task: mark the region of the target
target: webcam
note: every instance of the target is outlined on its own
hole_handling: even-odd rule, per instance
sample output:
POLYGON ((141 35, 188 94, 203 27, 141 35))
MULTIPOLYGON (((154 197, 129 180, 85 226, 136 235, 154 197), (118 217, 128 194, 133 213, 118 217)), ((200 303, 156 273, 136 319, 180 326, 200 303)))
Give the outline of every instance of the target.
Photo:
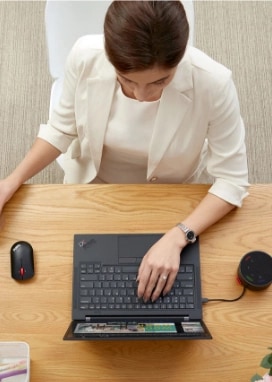
POLYGON ((272 282, 272 256, 265 252, 261 251, 251 251, 243 256, 239 264, 238 271, 238 277, 241 283, 247 288, 253 290, 261 290, 269 287, 272 282))

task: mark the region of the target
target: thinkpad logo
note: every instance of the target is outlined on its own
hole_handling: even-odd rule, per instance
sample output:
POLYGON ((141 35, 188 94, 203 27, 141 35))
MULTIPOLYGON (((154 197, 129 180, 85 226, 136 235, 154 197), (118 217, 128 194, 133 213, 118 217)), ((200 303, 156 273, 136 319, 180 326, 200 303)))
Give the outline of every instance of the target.
POLYGON ((87 240, 82 240, 78 242, 78 246, 84 249, 87 249, 95 245, 96 244, 96 240, 92 238, 91 240, 85 241, 87 240))

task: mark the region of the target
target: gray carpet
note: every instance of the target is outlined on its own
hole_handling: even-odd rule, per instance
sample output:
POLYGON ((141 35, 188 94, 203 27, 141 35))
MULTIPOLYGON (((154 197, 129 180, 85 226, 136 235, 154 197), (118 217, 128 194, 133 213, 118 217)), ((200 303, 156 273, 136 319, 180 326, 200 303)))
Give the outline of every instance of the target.
MULTIPOLYGON (((195 1, 195 46, 203 50, 214 58, 232 69, 239 95, 242 113, 246 127, 250 183, 272 183, 272 134, 271 130, 272 110, 272 5, 272 1, 195 1)), ((37 133, 39 124, 47 122, 51 82, 48 70, 44 26, 44 1, 0 1, 0 108, 0 156, 1 160, 0 179, 9 174, 19 162, 31 145, 37 133)), ((32 179, 29 183, 62 183, 62 172, 55 163, 32 179)))

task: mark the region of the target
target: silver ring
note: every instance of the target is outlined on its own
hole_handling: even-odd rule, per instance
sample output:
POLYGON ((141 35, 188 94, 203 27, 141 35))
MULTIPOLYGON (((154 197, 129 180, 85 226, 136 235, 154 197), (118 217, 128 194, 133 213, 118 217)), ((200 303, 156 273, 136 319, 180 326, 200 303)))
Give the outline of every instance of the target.
POLYGON ((166 275, 161 275, 161 277, 163 280, 167 280, 168 276, 166 275))

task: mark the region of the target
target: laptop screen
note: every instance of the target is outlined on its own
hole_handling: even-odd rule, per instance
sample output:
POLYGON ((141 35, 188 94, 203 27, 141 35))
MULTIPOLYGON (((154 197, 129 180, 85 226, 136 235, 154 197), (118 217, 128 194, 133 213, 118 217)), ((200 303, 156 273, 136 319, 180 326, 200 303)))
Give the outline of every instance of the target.
POLYGON ((189 321, 165 322, 133 321, 123 321, 96 322, 73 322, 70 326, 64 337, 67 340, 78 340, 103 339, 142 339, 146 338, 167 339, 181 338, 188 339, 210 339, 212 338, 204 323, 200 320, 189 321))

